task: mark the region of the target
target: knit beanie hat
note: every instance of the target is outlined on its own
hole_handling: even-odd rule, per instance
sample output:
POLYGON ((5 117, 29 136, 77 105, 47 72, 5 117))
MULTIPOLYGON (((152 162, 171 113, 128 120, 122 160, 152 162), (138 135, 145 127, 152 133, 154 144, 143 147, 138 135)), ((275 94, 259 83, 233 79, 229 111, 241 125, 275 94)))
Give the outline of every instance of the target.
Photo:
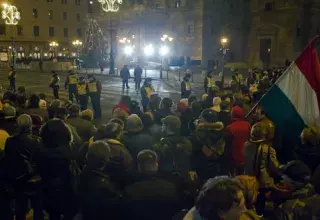
POLYGON ((30 116, 26 114, 24 114, 20 115, 17 119, 17 124, 20 129, 31 128, 32 126, 32 120, 30 116))
POLYGON ((126 124, 126 130, 130 132, 135 133, 141 131, 143 129, 143 125, 142 121, 138 115, 137 114, 133 114, 129 116, 128 116, 126 124))
POLYGON ((83 111, 80 113, 80 116, 87 117, 92 121, 93 119, 93 111, 91 109, 87 109, 83 111))
POLYGON ((121 108, 117 108, 113 111, 112 116, 114 118, 118 118, 124 121, 126 121, 128 117, 128 113, 122 109, 121 108))

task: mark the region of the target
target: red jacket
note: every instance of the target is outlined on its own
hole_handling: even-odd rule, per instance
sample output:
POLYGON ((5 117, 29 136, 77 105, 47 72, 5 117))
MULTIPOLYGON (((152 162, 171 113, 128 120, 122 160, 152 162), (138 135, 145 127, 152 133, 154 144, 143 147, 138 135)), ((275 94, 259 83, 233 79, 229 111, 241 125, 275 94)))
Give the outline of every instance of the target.
POLYGON ((114 110, 119 108, 128 113, 129 115, 130 113, 130 108, 125 104, 121 102, 115 106, 112 111, 113 113, 114 111, 114 110))
POLYGON ((244 146, 245 142, 249 140, 250 134, 251 125, 245 120, 245 115, 243 109, 238 106, 234 106, 231 113, 231 118, 232 122, 226 129, 226 137, 227 147, 229 154, 229 158, 233 161, 234 161, 236 165, 243 165, 244 163, 244 146))

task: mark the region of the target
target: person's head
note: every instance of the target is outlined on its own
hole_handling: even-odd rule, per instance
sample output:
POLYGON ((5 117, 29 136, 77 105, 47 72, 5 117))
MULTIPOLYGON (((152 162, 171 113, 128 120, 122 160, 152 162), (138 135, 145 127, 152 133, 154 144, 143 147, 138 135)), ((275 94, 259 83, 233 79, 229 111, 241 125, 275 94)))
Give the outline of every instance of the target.
POLYGON ((106 125, 101 125, 99 129, 100 135, 101 133, 102 138, 110 139, 114 139, 119 140, 122 138, 123 133, 123 129, 119 124, 110 122, 106 125))
POLYGON ((258 179, 257 181, 256 177, 244 175, 239 175, 241 176, 236 176, 236 178, 240 183, 243 189, 243 193, 245 198, 246 203, 246 207, 249 209, 252 209, 254 204, 255 204, 257 199, 259 187, 258 179))
POLYGON ((36 94, 32 94, 29 99, 29 108, 39 108, 40 97, 36 94))
POLYGON ((80 109, 79 105, 75 104, 73 104, 66 110, 68 110, 70 117, 78 117, 80 114, 80 109))
POLYGON ((138 115, 134 114, 130 114, 132 115, 128 116, 126 123, 126 130, 131 133, 137 133, 143 130, 144 127, 141 119, 138 115))
POLYGON ((12 71, 14 70, 14 66, 11 65, 10 68, 11 72, 12 71))
POLYGON ((190 80, 191 76, 191 74, 187 73, 186 72, 184 79, 184 80, 188 82, 190 80))
POLYGON ((262 141, 266 140, 267 136, 267 130, 263 125, 262 123, 257 123, 253 125, 251 129, 250 136, 251 134, 251 140, 256 142, 258 141, 262 141))
POLYGON ((304 144, 310 144, 314 146, 317 146, 319 144, 320 136, 317 128, 315 127, 308 127, 304 129, 303 130, 300 136, 301 138, 301 142, 304 144))
POLYGON ((45 123, 41 129, 40 133, 40 137, 42 138, 43 145, 47 148, 55 148, 63 146, 69 146, 73 139, 70 129, 62 120, 58 119, 51 119, 45 123))
POLYGON ((27 131, 31 132, 32 126, 32 119, 29 115, 25 114, 20 115, 17 119, 17 125, 20 131, 22 132, 27 131))
POLYGON ((25 108, 26 107, 27 97, 24 95, 18 95, 17 98, 17 105, 22 108, 25 108))
POLYGON ((139 172, 144 173, 154 173, 158 171, 158 160, 157 155, 154 151, 146 149, 147 150, 143 150, 138 153, 137 158, 138 168, 139 172))
POLYGON ((128 68, 128 66, 126 65, 124 65, 124 68, 128 68))
POLYGON ((4 107, 3 110, 3 114, 6 119, 8 119, 15 118, 16 116, 16 109, 12 106, 6 106, 8 107, 4 107))
POLYGON ((145 112, 147 113, 142 113, 142 115, 140 116, 145 129, 148 129, 153 123, 153 116, 151 112, 145 112))
POLYGON ((40 98, 39 104, 39 108, 45 110, 47 110, 47 102, 45 100, 41 99, 40 98))
POLYGON ((124 125, 125 125, 123 121, 121 119, 117 118, 114 118, 110 119, 108 123, 115 123, 121 126, 122 130, 124 129, 124 125))
POLYGON ((47 110, 48 110, 49 118, 51 119, 58 116, 57 115, 58 110, 62 105, 61 101, 58 99, 56 99, 52 101, 47 110))
POLYGON ((181 126, 181 122, 180 118, 179 118, 175 116, 170 115, 162 119, 162 131, 163 133, 168 135, 173 134, 178 134, 180 132, 181 126))
POLYGON ((166 97, 162 99, 160 104, 160 108, 163 109, 171 109, 173 106, 173 102, 171 98, 166 97))
POLYGON ((19 86, 18 89, 18 93, 21 94, 25 93, 26 92, 26 88, 23 86, 19 86))
POLYGON ((155 111, 158 110, 160 105, 161 99, 158 94, 153 94, 150 96, 149 107, 151 111, 155 111))
POLYGON ((220 97, 217 97, 213 98, 213 105, 212 110, 217 111, 215 112, 220 112, 221 110, 221 106, 220 105, 222 101, 220 97))
POLYGON ((46 95, 43 93, 39 93, 39 98, 43 100, 46 100, 46 95))
POLYGON ((122 95, 119 103, 123 104, 129 108, 130 108, 131 102, 131 97, 126 95, 123 95, 123 97, 122 95))
POLYGON ((231 116, 233 120, 237 119, 241 119, 241 120, 245 119, 245 115, 244 110, 240 107, 236 105, 236 106, 233 107, 231 112, 231 116))
POLYGON ((152 80, 152 78, 146 78, 144 82, 144 85, 147 86, 151 86, 152 80))
POLYGON ((309 167, 301 161, 297 160, 294 160, 289 162, 281 168, 281 171, 280 171, 282 179, 288 183, 293 185, 295 189, 297 189, 301 188, 311 181, 312 174, 309 167))
POLYGON ((195 206, 201 217, 205 219, 213 219, 238 220, 241 215, 247 210, 245 204, 245 199, 243 193, 242 188, 239 182, 233 178, 219 176, 221 177, 216 177, 207 181, 202 188, 196 200, 195 206))
POLYGON ((121 120, 125 123, 127 120, 128 116, 129 116, 127 112, 120 108, 116 108, 113 112, 112 114, 112 118, 117 118, 121 120))
POLYGON ((221 111, 229 112, 230 110, 230 102, 224 101, 222 101, 220 105, 221 111))
POLYGON ((200 115, 202 111, 202 103, 198 101, 194 101, 191 103, 191 107, 193 115, 194 116, 200 116, 200 115))
POLYGON ((266 115, 262 107, 263 106, 258 105, 255 110, 255 115, 259 118, 264 118, 266 115))
POLYGON ((88 75, 88 79, 91 83, 92 82, 96 80, 94 75, 90 74, 88 75))
POLYGON ((67 119, 69 115, 69 114, 66 108, 62 107, 60 107, 59 109, 58 107, 56 114, 56 118, 60 119, 64 121, 67 121, 67 119))
POLYGON ((191 95, 190 97, 189 95, 188 101, 188 105, 191 106, 192 102, 197 101, 197 97, 195 95, 191 95))
POLYGON ((201 114, 200 116, 200 120, 204 122, 206 122, 213 123, 218 121, 218 117, 217 112, 213 110, 208 108, 209 109, 204 109, 201 114))
POLYGON ((139 64, 137 64, 136 67, 139 68, 140 68, 139 64))
POLYGON ((104 170, 105 167, 109 161, 111 151, 109 146, 106 142, 102 141, 96 141, 92 143, 91 143, 88 149, 88 151, 86 157, 87 161, 87 165, 90 170, 100 170, 100 171, 104 170))
POLYGON ((87 109, 81 112, 80 113, 80 117, 86 120, 91 121, 93 120, 93 111, 91 109, 87 109))

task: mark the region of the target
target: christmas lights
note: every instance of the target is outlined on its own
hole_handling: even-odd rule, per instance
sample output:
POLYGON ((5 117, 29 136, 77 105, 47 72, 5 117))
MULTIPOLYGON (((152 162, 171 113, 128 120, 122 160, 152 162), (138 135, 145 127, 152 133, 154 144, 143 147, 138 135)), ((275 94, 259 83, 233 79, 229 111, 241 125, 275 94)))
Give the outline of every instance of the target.
POLYGON ((6 3, 5 3, 1 6, 3 6, 2 13, 2 19, 6 20, 5 21, 5 24, 10 25, 17 25, 19 21, 21 18, 20 13, 16 7, 12 5, 10 5, 6 3))
POLYGON ((120 6, 123 2, 123 0, 98 0, 98 1, 101 5, 103 10, 106 12, 115 12, 119 11, 120 6))

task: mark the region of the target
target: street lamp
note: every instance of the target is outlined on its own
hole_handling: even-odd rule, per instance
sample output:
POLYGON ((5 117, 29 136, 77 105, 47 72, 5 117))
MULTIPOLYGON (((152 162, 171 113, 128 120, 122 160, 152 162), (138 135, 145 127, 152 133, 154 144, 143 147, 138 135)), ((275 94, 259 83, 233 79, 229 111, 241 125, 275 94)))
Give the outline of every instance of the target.
POLYGON ((168 55, 169 51, 169 50, 168 46, 163 45, 162 47, 161 45, 159 52, 162 57, 164 57, 168 55))
POLYGON ((130 56, 131 56, 134 50, 134 47, 130 45, 128 45, 124 47, 124 51, 125 55, 130 56))
POLYGON ((20 12, 18 10, 16 6, 8 4, 9 3, 3 3, 2 6, 2 19, 5 20, 5 24, 11 26, 12 26, 12 48, 12 63, 13 69, 15 66, 15 53, 16 53, 14 45, 14 26, 16 26, 21 18, 20 12))
POLYGON ((53 47, 54 57, 55 55, 55 48, 59 46, 59 44, 55 41, 53 41, 49 43, 49 45, 52 49, 53 47))
MULTIPOLYGON (((98 1, 101 5, 102 10, 106 12, 115 12, 119 11, 120 7, 120 6, 123 2, 123 0, 98 0, 98 1)), ((114 70, 115 64, 113 46, 112 28, 111 13, 110 16, 110 54, 110 67, 109 74, 115 74, 115 68, 114 70)))
POLYGON ((152 44, 148 44, 150 45, 145 46, 144 50, 144 54, 149 57, 150 55, 151 57, 154 53, 154 49, 152 44))
POLYGON ((225 56, 226 54, 228 49, 227 48, 228 40, 229 42, 228 38, 224 37, 222 37, 220 41, 222 46, 221 51, 222 49, 222 70, 221 72, 222 76, 221 80, 222 88, 224 87, 224 62, 225 56))
POLYGON ((77 52, 76 54, 77 58, 76 62, 77 60, 76 65, 77 63, 77 67, 80 71, 80 62, 79 58, 80 54, 80 49, 83 43, 81 42, 83 41, 76 40, 71 43, 76 47, 77 52))

